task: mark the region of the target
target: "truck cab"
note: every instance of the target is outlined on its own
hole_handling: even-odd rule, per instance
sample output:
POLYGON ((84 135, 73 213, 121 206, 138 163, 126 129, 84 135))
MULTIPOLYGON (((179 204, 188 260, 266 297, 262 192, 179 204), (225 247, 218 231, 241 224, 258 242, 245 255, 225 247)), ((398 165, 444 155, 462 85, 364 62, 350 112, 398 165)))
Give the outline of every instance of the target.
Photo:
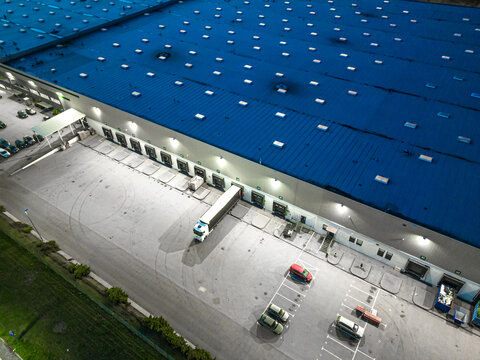
POLYGON ((194 235, 194 239, 200 242, 203 242, 204 238, 205 239, 209 232, 208 229, 208 225, 200 221, 198 221, 196 225, 195 225, 193 229, 194 235))

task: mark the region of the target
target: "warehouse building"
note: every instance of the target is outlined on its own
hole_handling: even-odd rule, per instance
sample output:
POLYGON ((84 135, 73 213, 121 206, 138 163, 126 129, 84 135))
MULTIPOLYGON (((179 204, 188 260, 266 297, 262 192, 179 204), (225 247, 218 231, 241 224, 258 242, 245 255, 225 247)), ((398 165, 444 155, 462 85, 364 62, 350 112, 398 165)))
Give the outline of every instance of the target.
POLYGON ((480 11, 476 9, 399 1, 323 2, 303 1, 168 1, 116 2, 48 0, 41 4, 6 1, 2 13, 0 85, 61 109, 73 108, 86 115, 90 126, 103 136, 190 175, 201 175, 211 185, 226 190, 233 182, 244 187, 244 199, 291 221, 303 222, 320 232, 329 226, 336 231, 335 240, 387 264, 418 273, 425 281, 436 285, 446 274, 463 283, 459 296, 471 302, 480 289, 479 258, 480 140, 480 11))

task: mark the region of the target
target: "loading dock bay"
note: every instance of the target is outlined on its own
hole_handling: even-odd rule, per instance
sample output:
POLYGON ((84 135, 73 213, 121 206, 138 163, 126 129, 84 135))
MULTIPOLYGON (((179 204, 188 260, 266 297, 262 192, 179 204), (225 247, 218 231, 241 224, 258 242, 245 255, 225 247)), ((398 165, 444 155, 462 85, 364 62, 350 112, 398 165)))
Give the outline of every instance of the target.
MULTIPOLYGON (((219 359, 338 359, 342 360, 375 359, 425 359, 426 354, 436 359, 467 358, 480 351, 479 338, 453 326, 412 304, 383 291, 272 235, 269 231, 269 221, 283 221, 242 201, 248 212, 240 219, 227 215, 203 244, 196 244, 192 239, 192 227, 214 199, 218 191, 210 187, 211 193, 202 200, 169 184, 179 176, 173 172, 168 182, 164 172, 158 178, 133 169, 133 162, 119 161, 109 154, 117 154, 118 150, 127 151, 125 160, 134 153, 117 145, 107 155, 81 144, 75 144, 72 148, 42 161, 40 165, 26 169, 18 175, 8 178, 5 170, 0 176, 4 191, 0 195, 0 201, 7 205, 9 211, 20 218, 27 202, 37 225, 45 237, 56 239, 62 249, 83 263, 87 263, 106 280, 125 289, 134 300, 156 315, 161 315, 168 319, 177 331, 194 343, 209 350, 219 359), (256 320, 271 300, 293 314, 283 335, 277 336, 256 324, 256 320), (333 324, 338 313, 366 327, 364 339, 354 343, 339 333, 333 324), (354 310, 357 305, 376 308, 383 319, 381 327, 372 326, 357 318, 354 310), (313 273, 314 279, 310 285, 293 282, 287 273, 292 262, 302 264, 313 273), (251 224, 255 213, 266 218, 264 228, 260 229, 251 224)), ((306 241, 315 242, 316 238, 308 234, 306 241)), ((168 169, 160 165, 159 172, 168 169)))

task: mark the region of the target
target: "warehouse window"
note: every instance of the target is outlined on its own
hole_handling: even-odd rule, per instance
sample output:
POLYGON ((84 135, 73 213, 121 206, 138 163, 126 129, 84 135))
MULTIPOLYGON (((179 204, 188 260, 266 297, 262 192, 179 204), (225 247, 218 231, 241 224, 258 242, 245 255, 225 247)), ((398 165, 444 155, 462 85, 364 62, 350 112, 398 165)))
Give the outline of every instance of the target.
POLYGON ((377 255, 381 257, 383 257, 385 253, 385 250, 380 248, 379 248, 377 252, 377 255))
POLYGON ((390 260, 392 259, 393 255, 392 253, 388 252, 386 252, 385 259, 390 260))
POLYGON ((356 240, 353 236, 350 236, 349 240, 350 242, 355 243, 355 239, 356 240))
POLYGON ((362 246, 363 244, 363 240, 359 239, 358 240, 357 238, 356 243, 358 246, 362 246))

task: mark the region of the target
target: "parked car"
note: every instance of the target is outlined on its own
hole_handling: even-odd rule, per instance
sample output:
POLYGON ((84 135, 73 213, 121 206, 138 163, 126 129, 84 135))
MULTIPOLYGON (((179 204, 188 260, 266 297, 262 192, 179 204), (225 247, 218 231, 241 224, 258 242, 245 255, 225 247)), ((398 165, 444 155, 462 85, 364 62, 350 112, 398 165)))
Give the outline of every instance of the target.
POLYGON ((26 148, 27 146, 27 145, 24 141, 20 140, 16 140, 15 143, 15 144, 19 149, 26 148))
POLYGON ((278 335, 282 333, 283 331, 283 326, 275 320, 265 314, 262 314, 258 320, 257 322, 261 325, 268 328, 278 335))
POLYGON ((22 118, 23 119, 28 117, 28 115, 23 111, 19 110, 18 112, 17 110, 17 116, 18 118, 22 118))
POLYGON ((285 323, 289 318, 289 313, 287 312, 283 309, 276 305, 272 303, 268 308, 267 310, 269 315, 278 320, 285 323))
POLYGON ((11 144, 6 140, 2 138, 0 138, 0 146, 1 148, 5 148, 9 145, 11 144))
POLYGON ((289 270, 291 277, 295 280, 303 281, 308 283, 311 282, 312 278, 313 278, 311 273, 307 270, 301 266, 297 264, 292 264, 289 270))
POLYGON ((0 156, 4 158, 6 158, 10 156, 10 153, 6 150, 2 148, 0 148, 0 156))
POLYGON ((364 332, 364 328, 359 326, 359 325, 348 319, 342 316, 338 316, 336 321, 336 325, 339 330, 354 338, 355 339, 359 339, 363 337, 364 332))
POLYGON ((33 139, 38 143, 43 141, 44 139, 44 137, 42 135, 38 134, 33 134, 33 139))
POLYGON ((20 150, 15 146, 10 144, 4 149, 10 152, 10 154, 12 154, 13 156, 13 154, 18 152, 20 150))
POLYGON ((31 108, 26 108, 25 112, 29 115, 34 115, 36 114, 36 110, 35 110, 31 108))
POLYGON ((7 125, 2 121, 0 121, 0 129, 3 129, 7 127, 7 125))
POLYGON ((23 140, 27 145, 28 146, 35 144, 35 142, 31 136, 25 136, 24 135, 23 140))

